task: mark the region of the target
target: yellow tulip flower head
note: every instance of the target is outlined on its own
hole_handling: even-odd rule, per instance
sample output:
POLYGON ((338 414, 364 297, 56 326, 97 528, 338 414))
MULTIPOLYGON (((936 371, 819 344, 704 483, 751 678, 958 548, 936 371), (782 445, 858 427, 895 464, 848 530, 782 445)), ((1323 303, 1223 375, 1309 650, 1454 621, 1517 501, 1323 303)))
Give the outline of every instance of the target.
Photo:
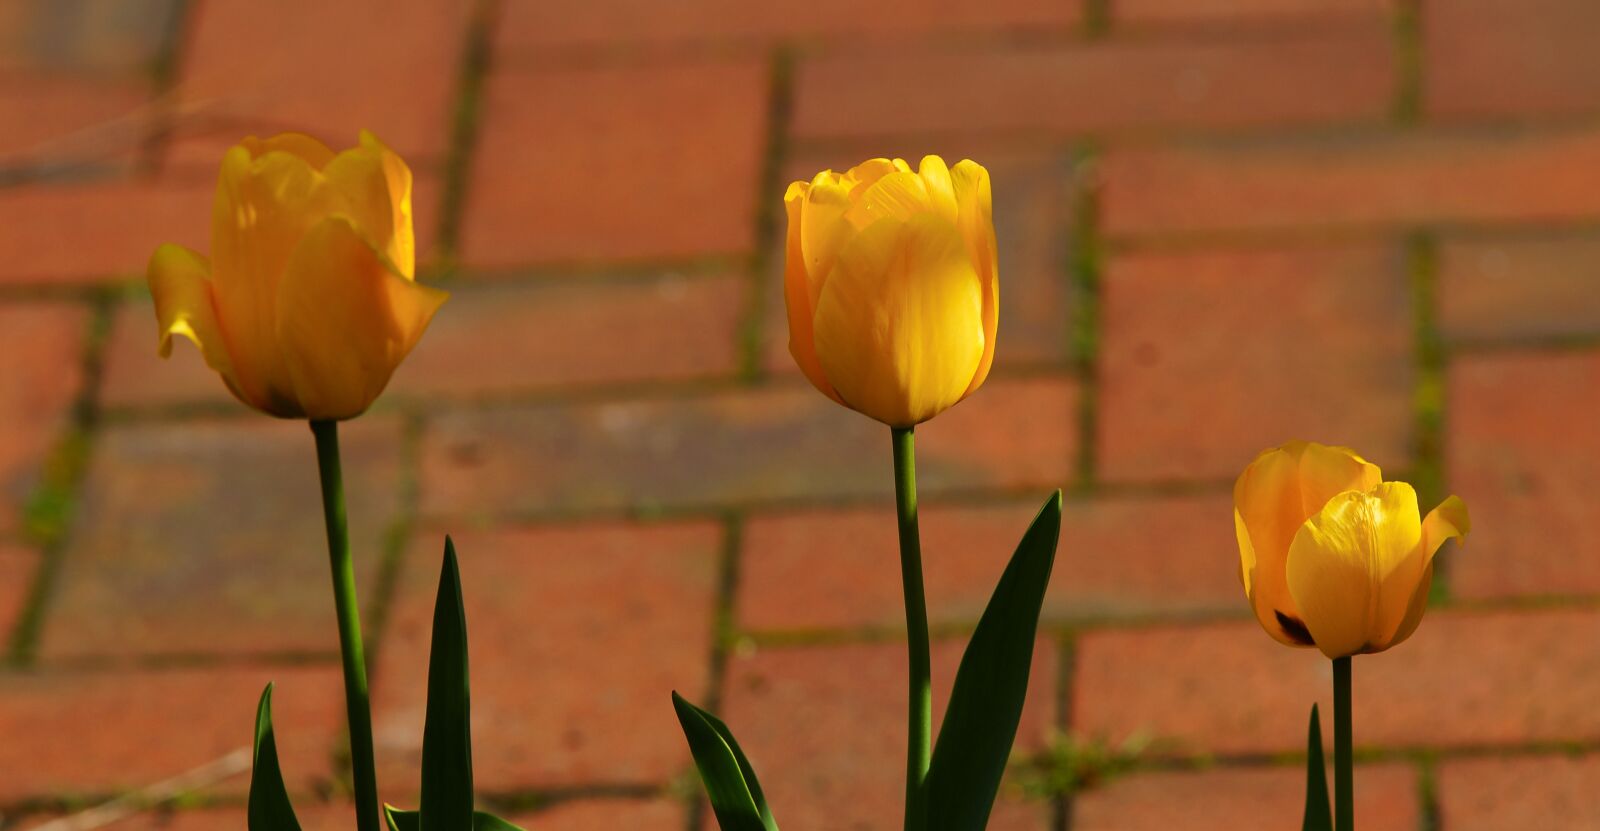
POLYGON ((949 168, 939 156, 926 156, 915 171, 903 160, 872 159, 842 174, 824 170, 808 182, 793 182, 785 195, 788 222, 785 282, 791 353, 808 379, 829 398, 893 427, 909 427, 933 417, 980 388, 993 362, 998 312, 998 279, 989 176, 983 167, 967 159, 949 168))
POLYGON ((284 134, 263 140, 252 137, 231 148, 223 158, 213 210, 211 259, 175 244, 161 245, 149 262, 148 277, 158 319, 162 357, 170 355, 174 335, 189 338, 239 401, 269 414, 285 418, 346 419, 361 414, 383 390, 396 366, 407 356, 447 294, 416 283, 411 195, 413 175, 403 161, 368 132, 361 133, 359 146, 337 154, 315 139, 300 134, 284 134))
POLYGON ((1451 496, 1422 519, 1413 487, 1403 482, 1383 482, 1380 469, 1348 449, 1298 441, 1262 452, 1238 478, 1234 490, 1236 535, 1240 550, 1242 583, 1259 622, 1275 639, 1292 646, 1316 647, 1330 658, 1383 651, 1407 639, 1421 622, 1431 585, 1433 555, 1448 537, 1463 538, 1471 527, 1465 503, 1451 496))

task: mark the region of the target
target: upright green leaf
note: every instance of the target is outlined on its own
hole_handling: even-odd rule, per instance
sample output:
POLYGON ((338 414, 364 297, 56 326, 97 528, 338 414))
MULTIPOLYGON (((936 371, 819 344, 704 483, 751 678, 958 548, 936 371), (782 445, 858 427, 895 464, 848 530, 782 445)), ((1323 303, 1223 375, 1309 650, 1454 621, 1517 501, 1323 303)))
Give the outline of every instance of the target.
POLYGON ((725 724, 714 716, 690 703, 675 692, 672 696, 674 707, 722 831, 778 831, 752 766, 725 724))
MULTIPOLYGON (((388 805, 384 805, 384 813, 390 831, 420 831, 420 813, 400 810, 388 805)), ((487 813, 475 811, 472 816, 472 831, 524 831, 521 828, 509 822, 487 813)))
POLYGON ((1049 498, 1024 535, 997 586, 963 655, 925 780, 929 831, 984 831, 1013 745, 1026 694, 1040 611, 1053 564, 1060 528, 1062 498, 1059 489, 1049 498))
POLYGON ((284 784, 277 755, 274 730, 271 717, 271 700, 273 686, 270 682, 264 689, 258 704, 253 743, 252 775, 247 808, 247 828, 251 831, 299 831, 300 827, 295 815, 284 784))
POLYGON ((420 825, 429 831, 458 831, 472 822, 474 800, 471 750, 467 631, 456 552, 451 539, 447 536, 434 614, 422 756, 420 825))
POLYGON ((1313 704, 1309 721, 1307 777, 1303 831, 1333 831, 1333 818, 1326 775, 1318 706, 1313 704))

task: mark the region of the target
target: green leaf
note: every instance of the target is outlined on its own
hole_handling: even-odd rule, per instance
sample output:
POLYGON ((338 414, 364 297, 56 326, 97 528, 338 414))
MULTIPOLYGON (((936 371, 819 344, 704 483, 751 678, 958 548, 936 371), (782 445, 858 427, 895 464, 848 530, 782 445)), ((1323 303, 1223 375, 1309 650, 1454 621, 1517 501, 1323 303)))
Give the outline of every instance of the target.
MULTIPOLYGON (((420 831, 420 812, 404 811, 385 804, 384 811, 388 826, 391 831, 420 831)), ((521 828, 509 822, 487 813, 475 811, 472 816, 472 831, 524 831, 521 828)))
POLYGON ((284 784, 277 755, 274 731, 271 718, 271 700, 273 686, 270 682, 264 689, 258 704, 253 744, 252 778, 248 796, 247 827, 250 831, 299 831, 300 827, 296 818, 284 784))
POLYGON ((1333 831, 1332 811, 1325 771, 1325 761, 1322 742, 1318 705, 1313 704, 1310 717, 1308 736, 1307 780, 1303 831, 1333 831))
POLYGON ((719 719, 673 692, 673 704, 722 831, 777 831, 777 825, 767 804, 753 768, 727 726, 719 719))
POLYGON ((467 631, 456 552, 451 539, 447 536, 434 614, 425 723, 422 751, 420 806, 421 827, 433 831, 457 831, 472 822, 474 800, 471 750, 467 631))
POLYGON ((1013 745, 1026 694, 1040 611, 1053 564, 1060 528, 1062 497, 1059 489, 1049 498, 1024 535, 999 582, 962 658, 924 784, 929 831, 984 831, 1013 745))

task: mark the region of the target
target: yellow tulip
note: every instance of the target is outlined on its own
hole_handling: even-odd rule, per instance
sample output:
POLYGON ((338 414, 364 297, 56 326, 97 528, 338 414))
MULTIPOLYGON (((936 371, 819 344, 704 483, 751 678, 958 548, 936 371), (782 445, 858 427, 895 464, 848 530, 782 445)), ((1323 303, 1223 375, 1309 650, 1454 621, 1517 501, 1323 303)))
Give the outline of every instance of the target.
POLYGON ((365 131, 358 146, 337 154, 308 135, 285 134, 262 140, 251 136, 229 150, 222 161, 212 217, 212 259, 172 243, 157 248, 147 272, 158 318, 161 356, 170 356, 174 335, 189 338, 239 401, 269 414, 285 418, 346 419, 361 414, 383 390, 396 366, 407 356, 447 294, 415 283, 410 170, 399 157, 365 131))
POLYGON ((1462 539, 1471 527, 1465 503, 1453 495, 1421 519, 1415 490, 1404 482, 1383 482, 1380 469, 1348 449, 1298 441, 1262 452, 1239 477, 1234 488, 1236 534, 1241 556, 1241 579, 1258 621, 1275 639, 1292 646, 1317 647, 1330 658, 1383 651, 1409 638, 1422 619, 1431 585, 1434 554, 1447 538, 1462 539))
POLYGON ((872 159, 842 174, 829 170, 790 185, 785 196, 788 222, 785 281, 791 352, 806 377, 829 398, 893 427, 909 427, 933 417, 980 388, 993 362, 998 310, 998 280, 989 175, 983 167, 967 159, 949 168, 938 156, 926 156, 914 172, 904 160, 872 159))

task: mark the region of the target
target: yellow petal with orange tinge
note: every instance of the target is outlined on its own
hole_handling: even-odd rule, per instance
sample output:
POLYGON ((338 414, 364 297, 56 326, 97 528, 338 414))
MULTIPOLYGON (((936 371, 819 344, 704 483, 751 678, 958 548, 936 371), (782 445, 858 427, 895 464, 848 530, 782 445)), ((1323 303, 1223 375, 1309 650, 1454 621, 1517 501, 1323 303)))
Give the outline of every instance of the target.
POLYGON ((285 152, 299 157, 314 169, 322 169, 335 158, 335 152, 318 139, 302 133, 286 132, 263 139, 252 135, 239 142, 253 159, 269 152, 285 152))
POLYGON ((1403 623, 1429 565, 1422 553, 1422 525, 1413 488, 1402 482, 1386 482, 1366 492, 1352 491, 1337 495, 1303 525, 1291 544, 1286 567, 1287 581, 1295 603, 1317 647, 1331 659, 1379 649, 1403 623))
POLYGON ((896 171, 880 178, 856 197, 844 214, 857 233, 883 218, 891 218, 907 222, 912 216, 931 210, 931 205, 928 193, 922 179, 915 173, 907 171, 896 171))
POLYGON ((918 171, 919 177, 922 181, 928 201, 932 208, 951 222, 959 223, 957 199, 952 178, 952 172, 939 156, 929 155, 921 160, 918 171))
POLYGON ((308 231, 287 265, 277 301, 278 338, 296 399, 309 419, 346 419, 362 413, 383 390, 393 372, 419 338, 448 294, 419 284, 398 274, 345 216, 328 217, 308 231))
POLYGON ((828 276, 815 315, 815 349, 827 378, 847 405, 890 426, 910 426, 932 417, 962 399, 984 352, 981 287, 958 228, 934 212, 924 211, 904 220, 894 215, 878 220, 853 236, 839 255, 833 272, 828 276))
POLYGON ((853 232, 852 226, 843 218, 850 205, 850 181, 830 171, 823 171, 816 176, 802 194, 800 208, 800 249, 803 259, 811 308, 815 308, 819 300, 821 289, 843 244, 853 232))
POLYGON ((238 388, 234 365, 216 318, 209 277, 209 265, 203 256, 176 244, 163 244, 157 248, 148 265, 147 276, 158 320, 159 352, 162 357, 170 356, 173 338, 179 336, 186 337, 198 347, 207 365, 224 377, 230 387, 238 388))
POLYGON ((784 287, 785 304, 789 327, 789 349, 797 364, 807 378, 817 389, 836 401, 843 403, 828 381, 815 352, 813 329, 814 308, 801 247, 801 211, 809 185, 798 181, 791 184, 785 194, 785 206, 787 218, 784 287))
POLYGON ((992 200, 990 178, 986 169, 971 160, 963 160, 949 170, 957 206, 957 225, 968 247, 969 255, 979 274, 982 289, 985 348, 983 357, 966 393, 970 396, 985 381, 994 360, 998 329, 999 287, 997 252, 992 214, 992 200))
POLYGON ((337 209, 351 218, 368 241, 387 255, 401 275, 410 278, 414 276, 415 248, 411 210, 412 174, 403 161, 368 132, 362 131, 360 146, 341 152, 322 171, 332 188, 343 197, 337 209))
POLYGON ((1367 491, 1381 483, 1381 469, 1346 448, 1296 441, 1260 453, 1236 481, 1234 492, 1236 533, 1240 542, 1242 578, 1255 615, 1265 630, 1281 643, 1304 646, 1303 635, 1296 630, 1304 621, 1290 592, 1284 571, 1290 545, 1306 520, 1320 511, 1329 499, 1345 491, 1367 491))

